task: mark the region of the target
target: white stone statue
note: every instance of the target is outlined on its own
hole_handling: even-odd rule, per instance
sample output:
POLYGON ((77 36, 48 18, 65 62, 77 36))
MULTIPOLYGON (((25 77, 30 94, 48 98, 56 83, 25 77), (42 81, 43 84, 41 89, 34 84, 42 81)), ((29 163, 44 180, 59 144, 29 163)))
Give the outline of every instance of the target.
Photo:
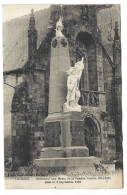
POLYGON ((56 37, 63 37, 64 36, 61 31, 63 30, 63 26, 61 16, 59 20, 56 24, 56 37))
POLYGON ((67 102, 64 104, 63 109, 64 107, 64 112, 73 111, 77 111, 81 112, 81 107, 78 103, 80 97, 79 84, 82 73, 82 71, 84 68, 83 59, 85 58, 82 58, 82 60, 77 62, 74 67, 71 67, 66 73, 69 75, 67 79, 67 90, 68 88, 67 97, 67 102))

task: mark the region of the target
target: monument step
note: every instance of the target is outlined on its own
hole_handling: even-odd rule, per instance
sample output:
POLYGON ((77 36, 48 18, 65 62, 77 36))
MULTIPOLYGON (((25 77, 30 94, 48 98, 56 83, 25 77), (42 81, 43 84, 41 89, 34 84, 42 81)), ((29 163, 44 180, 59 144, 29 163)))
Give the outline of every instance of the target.
POLYGON ((43 158, 35 159, 34 162, 38 167, 83 167, 87 168, 94 167, 94 164, 99 164, 102 159, 101 158, 93 157, 95 156, 92 156, 88 157, 76 157, 60 158, 43 158))
POLYGON ((89 155, 89 149, 85 146, 72 146, 70 147, 55 147, 43 148, 40 153, 40 158, 58 158, 73 157, 88 157, 89 155))

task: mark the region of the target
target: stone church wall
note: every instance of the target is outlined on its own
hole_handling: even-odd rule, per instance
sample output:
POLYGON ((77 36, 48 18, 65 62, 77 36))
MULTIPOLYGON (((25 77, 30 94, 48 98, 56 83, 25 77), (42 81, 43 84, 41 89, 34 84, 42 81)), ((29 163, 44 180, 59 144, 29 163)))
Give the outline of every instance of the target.
POLYGON ((18 86, 16 88, 12 103, 12 111, 11 109, 12 115, 12 142, 13 152, 12 150, 13 163, 17 164, 24 165, 34 158, 36 158, 38 154, 38 152, 43 146, 43 121, 45 117, 45 88, 44 84, 45 80, 44 77, 44 73, 35 72, 33 73, 25 76, 24 78, 24 82, 23 82, 18 86))

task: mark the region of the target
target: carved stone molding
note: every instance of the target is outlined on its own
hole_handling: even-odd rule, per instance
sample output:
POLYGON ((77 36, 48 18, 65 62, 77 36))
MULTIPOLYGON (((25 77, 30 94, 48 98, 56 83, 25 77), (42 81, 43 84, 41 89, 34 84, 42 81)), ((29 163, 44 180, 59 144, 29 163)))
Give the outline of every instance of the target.
POLYGON ((56 39, 52 41, 52 47, 56 48, 56 47, 58 43, 58 41, 56 39))
POLYGON ((68 46, 67 45, 67 43, 65 39, 62 39, 61 41, 61 45, 64 47, 68 46))

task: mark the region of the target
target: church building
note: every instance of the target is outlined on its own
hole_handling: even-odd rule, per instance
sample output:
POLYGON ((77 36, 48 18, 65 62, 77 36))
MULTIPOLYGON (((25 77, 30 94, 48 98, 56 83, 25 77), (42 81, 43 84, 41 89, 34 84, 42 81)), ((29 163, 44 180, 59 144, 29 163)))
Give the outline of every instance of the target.
MULTIPOLYGON (((61 132, 57 123, 53 127, 52 123, 46 134, 44 128, 44 119, 48 116, 49 102, 49 80, 51 72, 50 66, 51 56, 51 47, 55 48, 59 44, 56 40, 52 41, 55 36, 56 30, 56 24, 61 16, 63 27, 64 27, 62 32, 68 42, 70 63, 73 68, 75 63, 84 57, 86 60, 79 85, 81 96, 79 100, 81 107, 81 113, 83 120, 82 127, 80 122, 71 125, 71 139, 72 146, 86 146, 89 150, 89 156, 101 157, 104 162, 111 162, 122 159, 122 129, 121 82, 121 51, 120 28, 120 13, 118 5, 52 5, 43 11, 35 12, 32 8, 30 16, 25 16, 21 18, 11 21, 4 31, 6 31, 4 41, 4 82, 6 99, 5 102, 5 113, 6 111, 7 91, 6 87, 12 86, 12 80, 14 80, 12 99, 10 101, 10 108, 12 155, 12 161, 15 166, 24 166, 35 159, 39 158, 40 152, 47 142, 47 147, 61 147, 61 132), (9 39, 9 30, 11 32, 12 40, 9 39), (6 49, 10 47, 9 53, 6 49), (82 128, 82 131, 78 130, 82 128), (14 29, 15 33, 13 34, 14 29)), ((60 43, 64 50, 68 44, 64 38, 60 43)), ((54 101, 54 106, 57 106, 57 102, 54 101)), ((57 91, 53 90, 54 96, 57 91)))

